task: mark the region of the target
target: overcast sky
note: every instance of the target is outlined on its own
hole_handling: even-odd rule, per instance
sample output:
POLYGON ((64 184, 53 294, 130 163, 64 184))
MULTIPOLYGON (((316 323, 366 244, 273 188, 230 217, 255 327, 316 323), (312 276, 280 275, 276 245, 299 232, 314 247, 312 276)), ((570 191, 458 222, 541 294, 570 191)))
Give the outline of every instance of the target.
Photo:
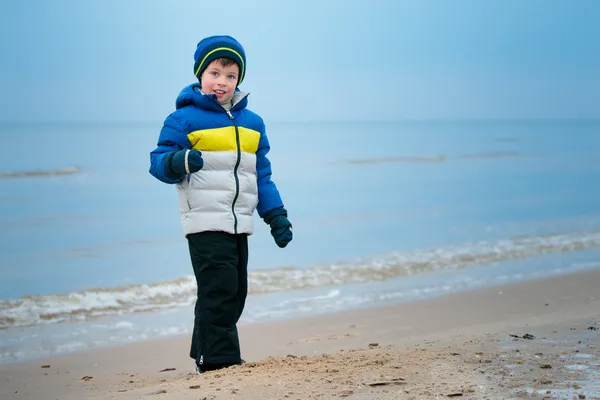
POLYGON ((193 82, 193 55, 197 42, 206 35, 231 34, 243 44, 247 53, 247 76, 240 88, 251 93, 249 107, 270 120, 316 120, 445 118, 600 118, 600 0, 438 0, 363 0, 256 0, 252 1, 142 0, 6 0, 0 14, 0 121, 162 121, 173 109, 176 96, 183 86, 193 82))

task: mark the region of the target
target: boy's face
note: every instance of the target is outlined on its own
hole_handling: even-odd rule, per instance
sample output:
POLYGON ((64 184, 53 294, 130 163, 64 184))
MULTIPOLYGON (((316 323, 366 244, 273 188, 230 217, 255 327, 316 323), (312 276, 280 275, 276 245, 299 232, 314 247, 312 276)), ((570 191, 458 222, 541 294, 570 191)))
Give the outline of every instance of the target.
POLYGON ((239 71, 239 66, 235 63, 228 66, 223 66, 219 60, 213 60, 201 75, 201 80, 202 92, 206 94, 215 94, 218 100, 222 104, 227 103, 233 96, 238 81, 239 71))

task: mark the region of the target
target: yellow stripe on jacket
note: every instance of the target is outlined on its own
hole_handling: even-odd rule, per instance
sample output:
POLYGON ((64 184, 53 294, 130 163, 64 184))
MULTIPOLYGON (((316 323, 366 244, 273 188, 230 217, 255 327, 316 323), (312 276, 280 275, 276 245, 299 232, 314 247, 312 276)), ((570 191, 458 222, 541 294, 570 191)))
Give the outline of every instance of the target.
MULTIPOLYGON (((193 149, 203 151, 237 151, 236 134, 235 129, 232 125, 227 127, 194 131, 188 134, 188 139, 193 149)), ((238 127, 241 151, 243 152, 255 154, 258 148, 260 137, 260 132, 240 126, 238 127)))

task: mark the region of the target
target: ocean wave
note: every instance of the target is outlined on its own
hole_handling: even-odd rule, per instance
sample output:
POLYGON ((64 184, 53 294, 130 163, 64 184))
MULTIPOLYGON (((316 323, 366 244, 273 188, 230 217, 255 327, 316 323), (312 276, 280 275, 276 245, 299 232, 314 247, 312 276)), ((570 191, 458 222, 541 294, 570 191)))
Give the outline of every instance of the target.
POLYGON ((355 159, 348 160, 347 162, 351 164, 368 164, 391 163, 395 162, 418 163, 440 163, 446 161, 446 157, 442 155, 438 156, 406 156, 386 157, 355 159))
POLYGON ((487 159, 510 158, 518 158, 524 156, 519 152, 509 151, 504 152, 498 152, 478 153, 474 153, 461 155, 457 158, 466 159, 487 159))
POLYGON ((520 158, 525 156, 522 153, 513 151, 500 151, 496 152, 476 153, 458 155, 454 157, 442 155, 432 156, 404 156, 382 157, 370 158, 350 159, 345 161, 345 163, 354 164, 371 164, 394 163, 442 163, 453 160, 488 159, 520 158))
MULTIPOLYGON (((274 269, 254 270, 249 271, 249 294, 258 294, 310 288, 322 286, 381 281, 397 277, 434 271, 463 268, 474 265, 483 265, 510 260, 527 258, 549 253, 568 252, 596 248, 600 248, 600 232, 593 231, 539 236, 518 237, 500 240, 474 242, 442 247, 386 254, 378 257, 364 258, 303 268, 286 267, 274 269)), ((13 300, 0 300, 0 329, 83 320, 103 316, 170 309, 181 306, 190 306, 195 302, 196 284, 193 275, 173 280, 153 283, 40 296, 28 296, 13 300)))
POLYGON ((71 175, 80 172, 80 168, 73 166, 69 167, 54 169, 48 169, 28 170, 16 171, 0 172, 0 178, 8 178, 31 177, 47 176, 64 175, 71 175))

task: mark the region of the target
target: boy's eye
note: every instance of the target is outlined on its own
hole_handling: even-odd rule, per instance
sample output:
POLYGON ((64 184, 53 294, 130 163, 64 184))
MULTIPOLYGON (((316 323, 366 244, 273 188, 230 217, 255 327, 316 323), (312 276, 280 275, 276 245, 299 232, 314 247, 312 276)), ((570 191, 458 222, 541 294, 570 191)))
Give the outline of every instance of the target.
POLYGON ((209 73, 213 76, 216 76, 217 74, 217 72, 216 71, 212 71, 209 73))
POLYGON ((235 76, 231 75, 229 75, 228 78, 231 79, 235 79, 235 76))

